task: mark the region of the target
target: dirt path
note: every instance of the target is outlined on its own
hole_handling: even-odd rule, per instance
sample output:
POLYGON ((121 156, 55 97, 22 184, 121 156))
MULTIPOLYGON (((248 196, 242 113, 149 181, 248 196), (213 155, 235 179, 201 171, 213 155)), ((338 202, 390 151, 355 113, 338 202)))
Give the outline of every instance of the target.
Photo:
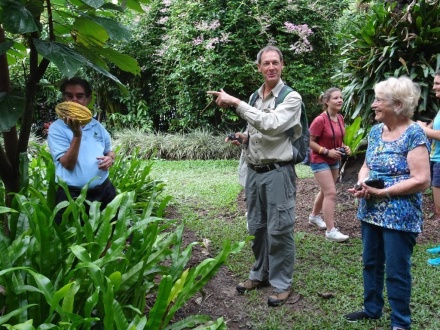
MULTIPOLYGON (((230 330, 238 330, 253 329, 251 318, 247 315, 250 302, 248 297, 236 293, 235 287, 239 280, 226 267, 222 267, 218 274, 207 285, 204 290, 206 297, 204 302, 200 304, 200 294, 196 295, 187 305, 176 314, 176 320, 198 314, 209 315, 216 319, 222 316, 226 321, 230 330)), ((359 161, 346 170, 343 176, 343 181, 337 184, 337 198, 335 212, 336 225, 344 234, 360 238, 360 224, 356 217, 357 208, 351 195, 346 190, 354 186, 357 179, 357 173, 363 161, 359 161)), ((315 181, 312 177, 311 179, 297 179, 296 219, 295 232, 305 232, 323 235, 323 231, 308 224, 308 218, 318 187, 315 181)), ((440 242, 440 221, 433 220, 433 205, 431 196, 425 194, 424 198, 425 220, 424 233, 418 237, 418 243, 440 242)), ((293 295, 288 302, 293 308, 304 309, 303 300, 298 296, 293 295)), ((205 257, 200 246, 195 246, 192 259, 195 262, 201 262, 205 257)), ((242 192, 236 199, 242 214, 245 214, 245 203, 242 192)), ((195 233, 185 232, 185 242, 192 242, 201 240, 193 234, 195 233)), ((262 292, 266 297, 269 293, 271 288, 267 288, 268 293, 262 292)), ((253 306, 255 310, 261 306, 253 306)))

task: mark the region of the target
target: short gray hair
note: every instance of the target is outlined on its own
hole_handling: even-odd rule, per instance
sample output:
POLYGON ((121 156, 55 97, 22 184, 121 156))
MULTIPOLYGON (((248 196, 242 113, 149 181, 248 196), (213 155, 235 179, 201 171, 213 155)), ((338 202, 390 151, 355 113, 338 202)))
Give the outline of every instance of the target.
POLYGON ((256 62, 257 64, 261 64, 261 58, 263 53, 270 51, 274 51, 278 53, 281 62, 284 62, 283 57, 283 55, 281 51, 278 47, 271 45, 269 45, 265 47, 258 52, 256 62))
POLYGON ((398 78, 392 77, 378 83, 374 86, 374 90, 376 95, 380 95, 394 103, 400 103, 402 108, 394 110, 396 114, 410 118, 412 117, 417 106, 421 93, 420 87, 409 78, 404 76, 398 78))

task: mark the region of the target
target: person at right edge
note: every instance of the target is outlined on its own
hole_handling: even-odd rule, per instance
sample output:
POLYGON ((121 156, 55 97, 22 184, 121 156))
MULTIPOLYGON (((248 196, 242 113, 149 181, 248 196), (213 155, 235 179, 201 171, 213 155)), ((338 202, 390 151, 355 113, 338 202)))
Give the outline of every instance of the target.
POLYGON ((310 148, 312 151, 310 157, 310 167, 319 185, 320 190, 315 198, 311 213, 309 216, 309 223, 314 225, 321 229, 327 229, 325 235, 326 239, 333 242, 344 242, 350 237, 341 233, 334 225, 334 215, 336 196, 336 181, 339 176, 339 171, 341 164, 342 155, 350 155, 351 151, 349 147, 343 144, 343 139, 345 134, 344 121, 342 115, 338 113, 342 107, 343 101, 341 92, 338 88, 332 87, 320 96, 319 101, 322 105, 324 111, 314 119, 310 126, 310 148), (318 214, 322 211, 324 219, 318 214))
MULTIPOLYGON (((291 138, 296 139, 301 135, 301 96, 295 91, 290 92, 275 109, 275 101, 284 85, 280 75, 284 67, 283 56, 278 47, 268 46, 259 51, 257 58, 257 66, 265 81, 258 91, 258 98, 253 106, 223 91, 208 91, 207 93, 216 97, 216 103, 221 107, 234 107, 236 112, 248 122, 247 133, 235 133, 236 137, 241 139, 248 167, 245 188, 248 215, 247 218, 249 234, 253 235, 252 248, 255 260, 247 281, 238 284, 236 288, 240 293, 271 285, 274 289, 274 293, 268 297, 268 306, 278 306, 286 302, 291 293, 295 247, 294 241, 295 197, 296 189, 291 138), (293 130, 292 137, 286 133, 293 130)), ((233 144, 240 145, 240 141, 232 140, 233 144)))
MULTIPOLYGON (((420 121, 417 122, 425 132, 429 139, 432 139, 431 146, 430 160, 431 162, 431 181, 432 191, 435 209, 436 221, 440 221, 440 110, 430 124, 420 121)), ((429 253, 437 257, 428 259, 428 264, 435 267, 440 267, 440 245, 425 250, 429 253)), ((440 71, 437 71, 434 77, 433 88, 436 98, 440 98, 440 71)))
POLYGON ((427 136, 419 125, 411 120, 420 96, 420 88, 407 77, 397 78, 391 77, 374 85, 375 99, 372 105, 376 121, 381 122, 373 126, 368 136, 368 144, 365 161, 358 175, 358 182, 355 187, 349 190, 356 198, 360 198, 357 216, 361 221, 364 294, 363 310, 344 315, 347 321, 354 322, 367 319, 377 319, 381 317, 384 304, 384 277, 391 312, 390 317, 392 330, 401 330, 410 329, 411 321, 410 299, 412 286, 411 259, 418 234, 422 231, 423 216, 422 205, 422 192, 430 185, 429 142, 427 136), (366 179, 382 179, 384 184, 383 188, 368 187, 366 179))

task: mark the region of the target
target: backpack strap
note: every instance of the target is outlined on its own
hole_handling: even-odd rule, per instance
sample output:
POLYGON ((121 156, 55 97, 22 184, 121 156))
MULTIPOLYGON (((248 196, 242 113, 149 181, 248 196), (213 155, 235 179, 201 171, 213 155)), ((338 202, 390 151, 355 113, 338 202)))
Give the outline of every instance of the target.
POLYGON ((249 104, 250 105, 253 107, 255 105, 256 101, 258 98, 259 97, 258 90, 256 90, 252 95, 250 99, 249 104))
POLYGON ((283 102, 285 98, 289 93, 293 91, 293 90, 290 86, 286 85, 284 85, 280 91, 278 95, 278 97, 276 97, 275 104, 275 108, 281 103, 283 102))
MULTIPOLYGON (((275 99, 275 108, 281 103, 283 102, 285 98, 289 93, 293 91, 293 89, 289 86, 284 84, 278 95, 275 99)), ((253 106, 255 105, 256 101, 258 98, 259 97, 258 90, 256 90, 252 95, 249 102, 250 105, 253 106)))

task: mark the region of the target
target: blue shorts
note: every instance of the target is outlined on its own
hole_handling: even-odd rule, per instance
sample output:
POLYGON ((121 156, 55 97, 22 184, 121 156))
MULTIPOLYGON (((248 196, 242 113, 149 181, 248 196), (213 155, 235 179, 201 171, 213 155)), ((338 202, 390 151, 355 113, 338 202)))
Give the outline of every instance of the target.
POLYGON ((339 161, 333 164, 323 163, 310 163, 310 167, 313 173, 315 173, 328 170, 335 170, 339 169, 340 163, 339 161))
POLYGON ((431 167, 431 186, 436 187, 440 187, 440 162, 432 162, 430 163, 431 167))

